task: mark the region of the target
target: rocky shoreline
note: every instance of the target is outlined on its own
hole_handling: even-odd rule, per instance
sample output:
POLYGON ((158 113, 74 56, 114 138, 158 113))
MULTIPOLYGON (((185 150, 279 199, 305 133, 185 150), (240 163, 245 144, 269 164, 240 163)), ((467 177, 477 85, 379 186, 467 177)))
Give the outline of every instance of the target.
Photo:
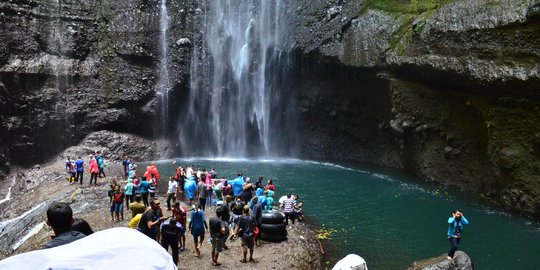
MULTIPOLYGON (((129 155, 140 161, 158 159, 165 151, 157 151, 167 146, 131 135, 102 131, 88 135, 78 146, 70 147, 54 160, 44 165, 37 165, 30 169, 14 168, 9 176, 16 180, 12 187, 3 186, 0 190, 7 190, 11 188, 12 192, 8 199, 1 203, 0 231, 0 259, 39 248, 48 239, 50 230, 44 225, 46 206, 53 201, 61 201, 68 202, 74 211, 75 216, 87 220, 95 231, 121 226, 127 226, 130 216, 129 210, 124 212, 124 220, 120 222, 111 222, 108 207, 107 189, 111 177, 98 179, 98 186, 88 186, 88 175, 82 185, 66 181, 64 170, 64 158, 70 156, 90 154, 96 149, 102 149, 108 157, 107 173, 112 176, 120 175, 121 171, 120 159, 125 155, 129 155)), ((288 227, 288 240, 279 243, 263 242, 262 246, 255 249, 255 263, 245 265, 239 262, 241 253, 240 240, 229 242, 230 249, 223 252, 220 258, 224 269, 238 268, 245 269, 323 269, 323 258, 315 233, 308 224, 298 223, 288 227)), ((210 243, 203 244, 201 259, 192 255, 192 241, 188 234, 186 242, 187 250, 180 254, 179 269, 207 268, 211 268, 210 243)), ((207 220, 216 214, 212 211, 206 211, 207 220)), ((165 201, 164 196, 157 196, 161 201, 165 201)), ((6 194, 0 194, 0 198, 6 194)), ((9 184, 7 180, 4 184, 9 184)))
MULTIPOLYGON (((154 142, 132 135, 103 131, 89 134, 79 145, 68 148, 54 160, 42 165, 35 165, 32 169, 14 168, 9 176, 16 180, 14 185, 0 187, 1 191, 12 190, 8 198, 5 193, 0 194, 0 198, 6 198, 0 204, 0 251, 0 259, 37 249, 49 239, 50 229, 44 224, 47 205, 54 201, 63 201, 69 203, 74 211, 75 217, 86 219, 95 231, 121 226, 126 227, 130 217, 130 210, 124 211, 124 220, 120 222, 111 222, 109 213, 107 192, 111 177, 99 179, 97 186, 89 186, 87 174, 83 185, 66 181, 66 176, 63 170, 65 157, 77 154, 83 155, 92 153, 96 148, 101 149, 109 156, 108 161, 107 173, 112 176, 121 174, 121 157, 129 155, 141 161, 163 158, 159 153, 166 153, 167 145, 160 142, 154 142)), ((240 240, 228 241, 230 249, 223 252, 219 259, 223 264, 221 268, 230 269, 328 269, 341 258, 334 258, 331 253, 337 243, 322 240, 327 253, 323 248, 316 231, 317 224, 311 224, 307 216, 307 221, 288 226, 288 240, 279 243, 263 242, 262 246, 256 248, 254 255, 255 262, 251 264, 243 264, 238 261, 241 253, 240 240)), ((202 258, 194 257, 191 238, 188 236, 186 240, 187 251, 181 252, 179 259, 179 269, 210 268, 210 244, 205 242, 202 248, 202 258)), ((450 268, 432 268, 435 269, 473 269, 471 268, 451 268, 461 263, 456 260, 456 264, 444 263, 444 257, 430 259, 414 263, 411 269, 423 269, 429 264, 436 265, 442 263, 450 268)), ((207 219, 216 214, 211 210, 206 210, 207 219)), ((157 196, 161 201, 165 201, 164 196, 157 196)), ((4 184, 9 184, 7 180, 4 184)))

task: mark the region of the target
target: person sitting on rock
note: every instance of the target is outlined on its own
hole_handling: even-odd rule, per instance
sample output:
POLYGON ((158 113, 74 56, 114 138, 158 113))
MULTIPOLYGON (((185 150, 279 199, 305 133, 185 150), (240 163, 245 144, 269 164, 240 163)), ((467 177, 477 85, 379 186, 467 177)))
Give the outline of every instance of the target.
POLYGON ((77 231, 72 231, 72 224, 74 223, 73 214, 71 207, 66 203, 60 202, 56 202, 50 205, 46 213, 47 217, 47 225, 51 226, 53 230, 54 234, 50 236, 53 239, 46 243, 41 247, 44 249, 51 248, 67 244, 87 236, 82 233, 77 231))

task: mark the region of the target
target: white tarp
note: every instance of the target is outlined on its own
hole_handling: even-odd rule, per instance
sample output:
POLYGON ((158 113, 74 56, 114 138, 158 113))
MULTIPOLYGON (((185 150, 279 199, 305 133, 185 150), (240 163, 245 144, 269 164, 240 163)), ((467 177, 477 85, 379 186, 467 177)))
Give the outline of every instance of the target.
POLYGON ((34 251, 13 256, 0 261, 0 270, 14 269, 49 270, 75 269, 79 270, 88 269, 109 269, 149 270, 154 269, 173 270, 177 269, 170 254, 155 241, 143 234, 133 229, 119 227, 96 232, 93 234, 68 244, 53 248, 34 251))
POLYGON ((361 257, 355 254, 350 254, 345 257, 336 263, 336 265, 331 269, 334 270, 368 270, 365 260, 361 257))

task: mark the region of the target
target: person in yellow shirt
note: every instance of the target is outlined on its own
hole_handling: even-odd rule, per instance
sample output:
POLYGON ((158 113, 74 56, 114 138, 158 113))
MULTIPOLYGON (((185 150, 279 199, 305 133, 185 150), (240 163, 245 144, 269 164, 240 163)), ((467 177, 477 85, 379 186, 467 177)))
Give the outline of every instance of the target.
POLYGON ((136 215, 129 221, 128 226, 128 227, 132 229, 136 229, 138 226, 142 216, 142 214, 140 213, 136 215))
POLYGON ((135 202, 130 203, 129 206, 130 211, 131 209, 132 214, 132 218, 133 218, 138 214, 140 213, 141 214, 145 212, 146 210, 146 206, 142 203, 141 202, 141 195, 137 194, 136 196, 135 194, 135 202))

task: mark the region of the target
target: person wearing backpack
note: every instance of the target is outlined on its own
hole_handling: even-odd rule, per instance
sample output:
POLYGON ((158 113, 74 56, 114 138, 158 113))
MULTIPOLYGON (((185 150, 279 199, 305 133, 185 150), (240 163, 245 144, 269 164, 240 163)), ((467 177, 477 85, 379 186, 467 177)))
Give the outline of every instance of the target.
POLYGON ((96 151, 96 159, 98 166, 98 177, 101 178, 106 177, 104 171, 105 165, 105 161, 103 156, 101 153, 101 151, 96 151))
POLYGON ((236 237, 241 237, 242 241, 241 245, 243 249, 243 258, 239 261, 243 263, 247 263, 246 256, 247 258, 247 250, 249 247, 250 255, 249 261, 251 262, 255 260, 253 259, 254 243, 254 231, 256 224, 255 218, 250 215, 250 209, 247 204, 243 209, 243 216, 239 219, 235 234, 236 237))

